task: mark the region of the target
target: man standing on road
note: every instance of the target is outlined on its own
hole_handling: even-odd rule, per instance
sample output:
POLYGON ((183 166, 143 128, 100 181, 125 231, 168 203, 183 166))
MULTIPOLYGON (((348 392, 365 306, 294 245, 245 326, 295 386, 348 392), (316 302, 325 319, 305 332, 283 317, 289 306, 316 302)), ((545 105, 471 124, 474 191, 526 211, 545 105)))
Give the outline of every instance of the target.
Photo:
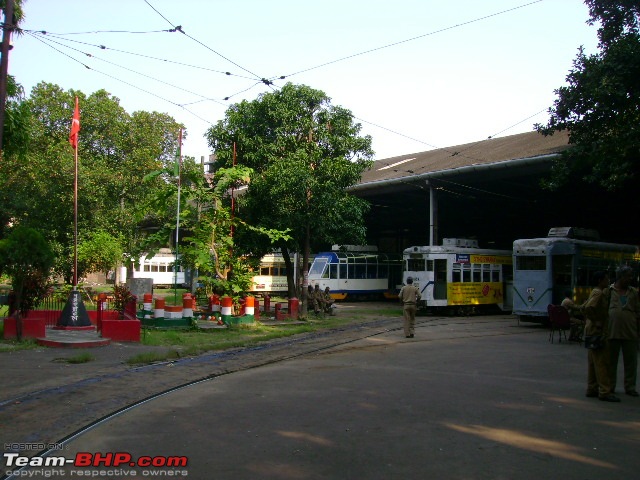
POLYGON ((638 294, 638 290, 630 285, 633 278, 633 269, 628 266, 621 266, 616 271, 616 280, 610 290, 609 313, 609 346, 611 354, 610 363, 610 372, 611 388, 614 393, 617 381, 617 370, 620 353, 622 351, 624 370, 624 388, 626 394, 635 397, 639 396, 636 386, 638 355, 638 322, 640 318, 640 304, 638 294))
POLYGON ((406 285, 402 287, 399 293, 399 299, 403 306, 403 321, 405 338, 414 338, 415 317, 417 308, 417 303, 421 296, 418 288, 413 285, 413 278, 408 276, 406 285))
POLYGON ((594 273, 593 280, 596 285, 585 304, 586 325, 585 330, 585 337, 597 335, 602 336, 602 344, 596 349, 588 349, 588 375, 586 397, 598 397, 601 401, 620 402, 619 398, 612 393, 610 375, 610 354, 608 338, 608 321, 609 291, 607 287, 609 283, 609 275, 605 272, 599 271, 594 273))

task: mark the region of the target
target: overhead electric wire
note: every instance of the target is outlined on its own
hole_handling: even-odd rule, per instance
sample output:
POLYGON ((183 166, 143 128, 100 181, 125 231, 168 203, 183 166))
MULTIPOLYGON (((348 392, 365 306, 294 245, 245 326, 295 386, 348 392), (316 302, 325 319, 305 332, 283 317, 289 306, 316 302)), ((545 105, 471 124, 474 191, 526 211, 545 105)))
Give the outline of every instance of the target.
POLYGON ((358 117, 353 116, 353 118, 357 120, 371 125, 402 137, 430 146, 436 149, 441 148, 426 142, 415 138, 401 133, 380 125, 374 123, 363 119, 358 117))
POLYGON ((143 1, 151 8, 176 30, 183 34, 188 38, 214 53, 237 67, 254 76, 255 78, 268 85, 270 81, 258 75, 233 61, 197 39, 189 35, 184 31, 180 25, 175 25, 170 21, 160 12, 154 7, 150 4, 148 0, 143 1))
POLYGON ((534 114, 529 116, 518 122, 492 135, 488 136, 487 140, 488 139, 491 139, 496 136, 532 118, 548 110, 548 108, 542 109, 544 110, 539 111, 534 114))
POLYGON ((165 30, 141 31, 112 30, 100 30, 80 32, 69 32, 63 33, 55 32, 41 31, 42 33, 47 34, 51 34, 60 36, 75 35, 95 34, 102 33, 116 33, 120 34, 124 33, 133 34, 138 34, 161 33, 172 33, 176 31, 173 29, 167 29, 165 30))
MULTIPOLYGON (((98 48, 142 57, 223 74, 257 81, 252 86, 224 98, 225 101, 235 96, 248 91, 261 84, 266 85, 273 89, 273 80, 281 79, 316 69, 352 58, 409 42, 484 20, 542 2, 544 0, 537 0, 518 6, 444 28, 400 41, 374 48, 289 74, 266 79, 243 67, 185 32, 180 25, 175 25, 151 4, 148 0, 144 0, 146 4, 165 20, 173 28, 169 30, 163 30, 144 32, 121 31, 111 30, 88 32, 76 32, 65 34, 49 34, 44 31, 37 31, 37 33, 45 35, 73 35, 83 33, 168 33, 179 32, 252 76, 249 77, 168 60, 141 54, 125 51, 65 38, 58 38, 60 40, 90 45, 98 48)), ((203 99, 192 102, 187 102, 180 104, 148 91, 98 70, 93 69, 80 61, 49 45, 60 53, 83 65, 87 69, 93 70, 106 76, 112 78, 181 108, 198 118, 210 124, 211 122, 188 110, 185 106, 209 100, 222 104, 215 100, 135 71, 82 52, 83 54, 128 70, 132 72, 174 87, 195 95, 199 95, 203 99)), ((461 155, 461 151, 456 151, 448 147, 439 147, 366 120, 354 117, 358 120, 406 138, 452 154, 452 156, 459 155, 477 161, 483 161, 466 155, 461 155)), ((490 138, 511 128, 542 112, 538 113, 511 126, 489 137, 490 138)), ((472 145, 465 149, 470 149, 472 145)), ((408 171, 414 175, 413 171, 408 171)))
POLYGON ((481 17, 454 25, 413 37, 395 42, 343 57, 295 72, 290 74, 272 77, 272 80, 276 78, 284 79, 296 75, 353 58, 395 46, 409 42, 457 28, 485 20, 497 16, 516 10, 544 1, 542 0, 535 0, 535 1, 481 17))
POLYGON ((41 30, 22 30, 23 32, 33 34, 41 34, 46 36, 45 38, 53 37, 67 42, 71 42, 94 47, 102 50, 106 50, 140 57, 163 62, 202 70, 245 79, 255 80, 255 77, 250 77, 233 73, 226 71, 217 70, 206 67, 194 65, 153 56, 113 48, 102 45, 65 38, 60 38, 45 31, 41 30))
POLYGON ((80 64, 87 69, 100 74, 117 81, 136 89, 183 109, 183 110, 197 118, 209 124, 213 124, 214 123, 198 115, 180 104, 147 90, 142 88, 137 85, 127 82, 119 78, 91 67, 77 59, 44 41, 44 40, 36 36, 34 38, 63 55, 80 64))
MULTIPOLYGON (((213 98, 206 97, 200 94, 157 78, 134 70, 116 63, 82 51, 69 46, 67 46, 53 40, 46 39, 47 41, 61 45, 91 58, 125 70, 127 71, 141 76, 169 86, 182 91, 198 96, 203 99, 199 101, 212 101, 221 105, 225 106, 227 105, 213 98)), ((186 104, 176 104, 182 106, 186 104)))

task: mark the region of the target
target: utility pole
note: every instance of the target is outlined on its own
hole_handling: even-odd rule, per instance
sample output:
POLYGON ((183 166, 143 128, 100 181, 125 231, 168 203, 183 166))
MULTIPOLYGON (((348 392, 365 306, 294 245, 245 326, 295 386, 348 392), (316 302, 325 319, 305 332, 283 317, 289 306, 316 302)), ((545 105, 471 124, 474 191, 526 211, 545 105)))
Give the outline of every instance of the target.
POLYGON ((14 0, 6 0, 4 15, 3 36, 0 51, 1 56, 0 61, 0 152, 4 149, 3 139, 3 135, 5 120, 5 112, 7 91, 8 69, 8 54, 10 47, 11 36, 14 28, 13 22, 14 0))

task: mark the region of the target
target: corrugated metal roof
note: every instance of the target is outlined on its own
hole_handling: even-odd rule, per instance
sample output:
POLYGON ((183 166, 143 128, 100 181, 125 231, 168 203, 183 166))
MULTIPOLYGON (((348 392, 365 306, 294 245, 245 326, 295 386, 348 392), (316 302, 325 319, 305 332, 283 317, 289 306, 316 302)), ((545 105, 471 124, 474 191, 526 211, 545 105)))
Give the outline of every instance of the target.
POLYGON ((568 136, 566 132, 559 132, 547 137, 535 132, 520 134, 484 140, 477 142, 388 158, 376 161, 370 170, 363 173, 361 181, 355 189, 370 183, 383 183, 396 179, 405 179, 435 172, 440 172, 476 166, 480 167, 521 159, 532 159, 557 154, 568 147, 568 136))

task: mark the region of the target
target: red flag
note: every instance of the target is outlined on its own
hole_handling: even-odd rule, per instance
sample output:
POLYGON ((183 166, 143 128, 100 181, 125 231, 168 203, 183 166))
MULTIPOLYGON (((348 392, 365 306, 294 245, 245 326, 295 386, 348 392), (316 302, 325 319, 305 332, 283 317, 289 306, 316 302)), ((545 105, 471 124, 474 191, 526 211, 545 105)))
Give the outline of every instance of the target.
POLYGON ((75 99, 75 106, 71 128, 69 137, 69 141, 73 148, 77 150, 78 140, 78 133, 80 130, 80 118, 79 111, 78 96, 75 99))

